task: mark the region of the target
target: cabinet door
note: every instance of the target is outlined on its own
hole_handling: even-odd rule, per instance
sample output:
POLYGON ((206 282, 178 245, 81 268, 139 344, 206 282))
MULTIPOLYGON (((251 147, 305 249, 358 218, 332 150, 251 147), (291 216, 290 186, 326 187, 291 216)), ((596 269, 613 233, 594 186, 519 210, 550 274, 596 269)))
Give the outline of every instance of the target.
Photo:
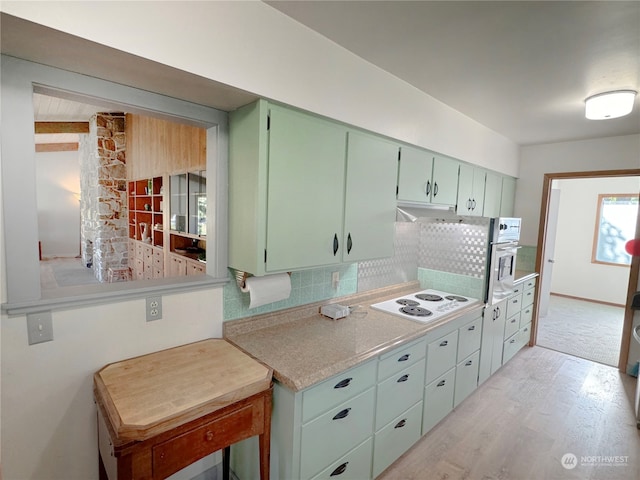
POLYGON ((394 239, 396 211, 396 192, 399 145, 375 136, 349 131, 348 142, 344 237, 342 241, 342 258, 345 263, 392 256, 394 252, 394 239))
POLYGON ((430 152, 406 146, 401 147, 399 171, 398 174, 398 201, 427 203, 431 202, 432 184, 433 158, 430 152))
POLYGON ((346 130, 342 127, 312 116, 272 106, 270 110, 270 122, 268 167, 266 271, 281 271, 335 264, 341 262, 345 172, 346 130))
POLYGON ((498 306, 494 307, 494 318, 493 320, 494 328, 492 332, 493 338, 493 346, 491 366, 491 376, 502 366, 502 355, 506 317, 506 305, 501 302, 498 306))
POLYGON ((188 233, 200 236, 206 236, 206 209, 207 205, 206 188, 206 171, 188 172, 188 233))
POLYGON ((187 174, 179 174, 170 176, 170 229, 175 231, 186 232, 187 198, 187 174))
POLYGON ((479 371, 478 377, 480 385, 486 380, 501 366, 505 324, 506 306, 506 299, 492 306, 487 306, 484 311, 483 318, 482 336, 479 371))
POLYGON ((502 193, 502 176, 490 172, 486 172, 486 179, 484 195, 483 217, 500 217, 500 212, 502 193))
POLYGON ((482 216, 483 212, 485 183, 485 173, 482 169, 477 169, 469 165, 461 164, 459 178, 457 202, 457 213, 461 215, 478 216, 482 216))
POLYGON ((442 376, 436 379, 425 387, 422 433, 424 435, 449 413, 453 409, 455 374, 455 368, 452 368, 442 376))
POLYGON ((471 355, 457 365, 456 370, 454 401, 454 407, 458 406, 466 398, 477 388, 478 382, 478 373, 479 351, 477 351, 471 355))
POLYGON ((459 163, 454 160, 447 158, 438 156, 434 156, 433 171, 433 191, 431 201, 434 204, 456 206, 458 187, 459 163))
POLYGON ((512 217, 514 212, 514 205, 516 185, 516 179, 511 177, 503 177, 502 180, 501 203, 500 204, 500 216, 505 217, 512 217))
POLYGON ((430 343, 427 348, 426 367, 426 384, 430 382, 441 375, 446 371, 456 365, 457 351, 458 329, 430 343))

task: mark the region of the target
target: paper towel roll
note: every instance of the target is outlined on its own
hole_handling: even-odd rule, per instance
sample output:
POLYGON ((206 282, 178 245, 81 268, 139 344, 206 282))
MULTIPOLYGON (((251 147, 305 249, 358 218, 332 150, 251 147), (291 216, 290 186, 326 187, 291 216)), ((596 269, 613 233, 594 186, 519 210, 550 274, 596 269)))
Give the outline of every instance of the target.
POLYGON ((245 281, 245 285, 241 291, 250 293, 250 303, 249 308, 255 308, 260 306, 289 298, 291 291, 291 281, 289 273, 278 274, 258 277, 248 277, 245 281))

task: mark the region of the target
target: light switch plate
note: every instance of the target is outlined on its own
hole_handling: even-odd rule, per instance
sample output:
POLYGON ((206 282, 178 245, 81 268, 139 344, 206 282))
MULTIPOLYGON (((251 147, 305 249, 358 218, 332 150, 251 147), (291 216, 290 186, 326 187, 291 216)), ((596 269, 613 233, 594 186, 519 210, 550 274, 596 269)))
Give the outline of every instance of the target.
POLYGON ((53 336, 52 315, 51 311, 44 311, 46 312, 31 313, 27 315, 28 344, 31 345, 51 341, 53 340, 53 336))

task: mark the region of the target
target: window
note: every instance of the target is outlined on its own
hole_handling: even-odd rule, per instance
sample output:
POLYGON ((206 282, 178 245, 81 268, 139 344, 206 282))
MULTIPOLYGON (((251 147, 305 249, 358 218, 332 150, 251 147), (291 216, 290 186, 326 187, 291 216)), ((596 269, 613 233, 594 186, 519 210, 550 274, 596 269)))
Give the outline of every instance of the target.
POLYGON ((634 238, 638 213, 639 195, 635 194, 599 194, 598 200, 595 231, 592 258, 592 263, 599 263, 626 266, 631 264, 631 255, 625 250, 625 246, 628 241, 634 238))

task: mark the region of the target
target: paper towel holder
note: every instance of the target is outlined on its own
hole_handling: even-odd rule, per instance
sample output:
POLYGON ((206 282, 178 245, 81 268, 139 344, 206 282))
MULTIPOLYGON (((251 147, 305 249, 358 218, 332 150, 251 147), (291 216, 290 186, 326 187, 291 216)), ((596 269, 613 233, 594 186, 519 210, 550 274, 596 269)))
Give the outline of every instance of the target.
MULTIPOLYGON (((235 272, 236 282, 239 289, 241 289, 245 288, 247 278, 253 275, 243 271, 235 270, 235 272)), ((291 276, 291 272, 287 272, 288 275, 291 276)))

